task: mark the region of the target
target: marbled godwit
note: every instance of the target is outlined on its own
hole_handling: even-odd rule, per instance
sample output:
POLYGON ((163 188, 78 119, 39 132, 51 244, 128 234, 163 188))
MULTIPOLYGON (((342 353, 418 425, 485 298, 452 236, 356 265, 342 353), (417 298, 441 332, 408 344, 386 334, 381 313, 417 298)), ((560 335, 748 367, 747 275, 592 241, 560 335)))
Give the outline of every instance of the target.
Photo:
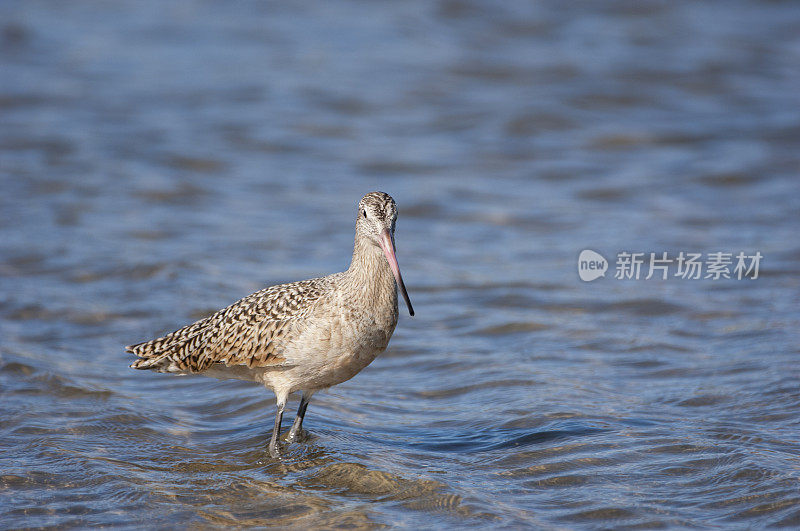
POLYGON ((283 413, 289 393, 302 391, 301 402, 286 441, 293 441, 301 427, 309 399, 315 391, 327 388, 350 379, 376 358, 386 347, 398 321, 397 287, 402 292, 410 314, 414 314, 395 256, 394 233, 397 211, 395 202, 388 194, 373 191, 362 198, 358 206, 354 249, 350 266, 346 271, 323 277, 270 287, 252 294, 210 316, 157 339, 126 347, 127 351, 140 357, 130 367, 182 374, 200 373, 219 378, 234 378, 258 382, 273 390, 277 400, 277 411, 269 448, 272 457, 278 457, 277 444, 283 413))

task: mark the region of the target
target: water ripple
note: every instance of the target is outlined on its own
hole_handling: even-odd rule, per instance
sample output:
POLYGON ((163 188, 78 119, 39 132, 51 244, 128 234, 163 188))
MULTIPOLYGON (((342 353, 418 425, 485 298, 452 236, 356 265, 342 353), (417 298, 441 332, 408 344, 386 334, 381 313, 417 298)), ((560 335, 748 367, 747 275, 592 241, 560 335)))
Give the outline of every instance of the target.
MULTIPOLYGON (((800 408, 797 362, 798 168, 797 30, 800 12, 793 3, 740 1, 733 10, 706 3, 443 2, 228 4, 190 2, 167 8, 157 1, 41 3, 7 0, 0 5, 0 364, 0 517, 3 527, 123 527, 450 528, 799 527, 797 420, 800 408), (191 322, 267 284, 317 276, 346 268, 352 239, 352 208, 361 194, 382 189, 398 199, 397 252, 418 315, 401 317, 388 351, 355 378, 313 398, 300 439, 273 460, 266 447, 274 415, 274 397, 256 384, 133 372, 121 346, 191 322), (616 279, 614 257, 618 252, 762 252, 759 279, 616 279), (610 259, 605 278, 582 283, 575 269, 581 249, 593 249, 610 259)), ((293 396, 282 435, 297 403, 293 396)))

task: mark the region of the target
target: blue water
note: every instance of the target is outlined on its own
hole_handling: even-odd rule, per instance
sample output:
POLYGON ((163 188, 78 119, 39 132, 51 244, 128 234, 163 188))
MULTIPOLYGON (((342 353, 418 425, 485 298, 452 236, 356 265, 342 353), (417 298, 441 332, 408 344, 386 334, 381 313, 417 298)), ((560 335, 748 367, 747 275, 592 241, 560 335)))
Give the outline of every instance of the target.
POLYGON ((800 231, 800 7, 790 2, 401 2, 41 2, 8 0, 0 4, 0 480, 1 527, 79 526, 149 527, 200 526, 479 528, 790 527, 800 525, 800 370, 798 366, 800 231), (266 451, 275 403, 271 393, 246 383, 133 372, 122 346, 180 327, 264 286, 339 271, 349 264, 357 200, 371 189, 388 192, 398 201, 397 253, 417 316, 402 315, 388 350, 353 380, 315 396, 307 413, 305 437, 276 461, 266 451), (757 279, 615 279, 616 256, 624 251, 649 253, 762 253, 757 279), (592 248, 610 261, 605 277, 585 283, 577 275, 578 254, 592 248))

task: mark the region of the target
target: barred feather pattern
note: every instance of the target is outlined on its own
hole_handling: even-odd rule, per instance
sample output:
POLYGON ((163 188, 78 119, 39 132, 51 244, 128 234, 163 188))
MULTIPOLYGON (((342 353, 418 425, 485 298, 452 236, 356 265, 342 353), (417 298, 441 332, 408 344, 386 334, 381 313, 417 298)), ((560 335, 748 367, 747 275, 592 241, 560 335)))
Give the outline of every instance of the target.
POLYGON ((243 365, 251 368, 278 365, 286 361, 282 355, 287 337, 303 326, 305 318, 312 312, 316 302, 332 289, 336 275, 274 286, 258 291, 207 317, 162 337, 126 347, 127 351, 140 357, 130 367, 138 369, 150 369, 162 372, 201 372, 217 362, 228 366, 243 365))

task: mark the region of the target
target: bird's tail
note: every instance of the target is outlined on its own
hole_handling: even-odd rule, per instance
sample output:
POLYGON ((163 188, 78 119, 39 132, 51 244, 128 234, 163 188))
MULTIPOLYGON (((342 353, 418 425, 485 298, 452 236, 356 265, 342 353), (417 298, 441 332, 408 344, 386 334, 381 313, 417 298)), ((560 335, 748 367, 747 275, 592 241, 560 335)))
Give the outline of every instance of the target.
POLYGON ((188 368, 184 362, 188 353, 195 349, 202 333, 205 329, 208 319, 204 319, 168 334, 152 340, 124 347, 126 351, 140 357, 130 365, 131 368, 145 370, 155 370, 159 372, 184 372, 188 368))

